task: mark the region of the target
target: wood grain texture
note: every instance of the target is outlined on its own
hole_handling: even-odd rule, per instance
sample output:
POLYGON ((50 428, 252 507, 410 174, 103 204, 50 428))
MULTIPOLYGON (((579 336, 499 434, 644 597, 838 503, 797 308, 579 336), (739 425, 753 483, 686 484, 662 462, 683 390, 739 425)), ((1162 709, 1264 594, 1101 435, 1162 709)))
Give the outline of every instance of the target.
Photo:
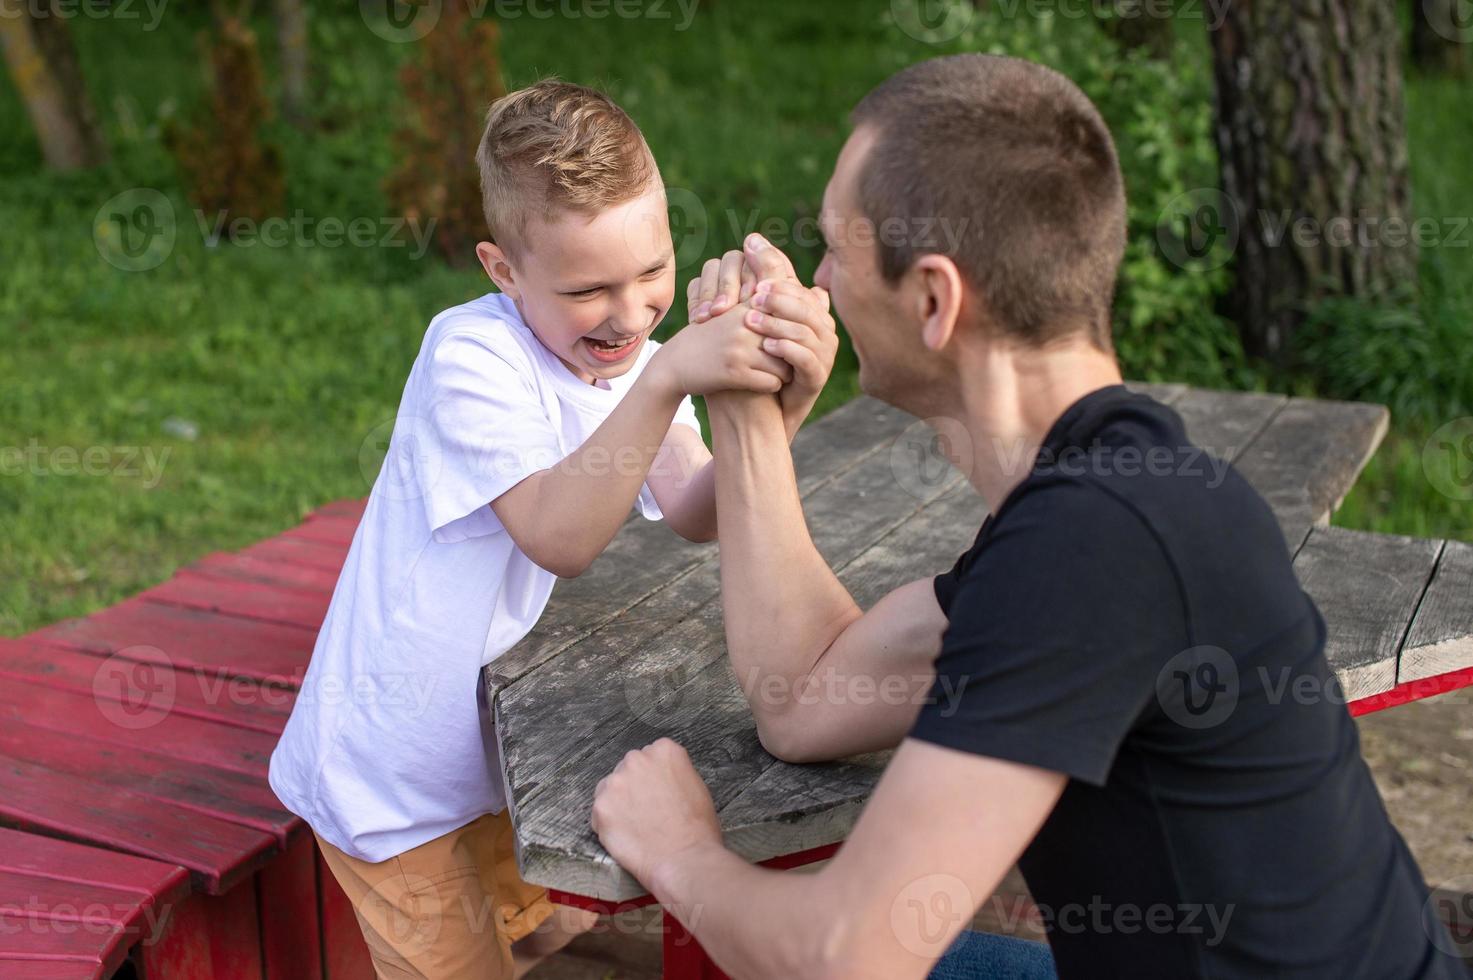
POLYGON ((1432 579, 1417 611, 1400 657, 1397 679, 1399 683, 1423 679, 1452 671, 1473 667, 1473 544, 1448 540, 1445 545, 1432 579))
POLYGON ((1189 389, 1185 384, 1168 382, 1166 383, 1152 382, 1126 381, 1126 385, 1131 391, 1148 395, 1156 400, 1168 405, 1172 405, 1182 397, 1189 389))
MULTIPOLYGON (((609 546, 581 577, 559 582, 536 626, 519 644, 488 666, 484 678, 493 699, 501 690, 618 616, 649 615, 649 610, 631 614, 632 608, 689 574, 703 572, 705 577, 683 587, 689 602, 704 588, 700 583, 715 580, 716 545, 696 545, 679 538, 661 522, 648 522, 637 516, 629 519, 609 546)), ((876 451, 915 420, 870 398, 859 398, 800 430, 792 445, 800 492, 805 498, 876 451)))
POLYGON ((1279 521, 1291 553, 1296 552, 1312 526, 1326 524, 1384 437, 1390 416, 1385 406, 1362 403, 1291 399, 1234 463, 1245 478, 1265 497, 1279 521))
MULTIPOLYGON (((685 660, 667 683, 651 688, 645 702, 625 701, 623 717, 600 729, 594 745, 562 761, 533 792, 519 800, 516 815, 522 873, 528 880, 603 899, 625 899, 642 893, 641 887, 607 859, 587 823, 593 788, 627 751, 666 735, 681 742, 710 788, 719 809, 746 796, 733 812, 733 847, 754 861, 842 839, 873 782, 855 778, 852 766, 783 767, 760 746, 747 702, 730 670, 717 619, 714 636, 699 659, 685 660), (751 815, 764 801, 779 805, 780 825, 764 833, 761 820, 751 815), (787 812, 796 799, 790 792, 793 781, 807 781, 809 812, 787 812)), ((869 606, 898 585, 945 570, 969 544, 986 514, 985 504, 959 479, 935 500, 836 570, 859 604, 869 606)), ((515 710, 504 727, 514 727, 515 710)), ((872 762, 869 773, 878 774, 878 764, 872 762)), ((546 738, 532 736, 539 748, 546 738)))
POLYGON ((1397 655, 1437 562, 1442 542, 1319 526, 1313 530, 1295 558, 1294 568, 1302 585, 1318 607, 1327 624, 1326 656, 1349 700, 1384 692, 1397 684, 1397 655))
MULTIPOLYGON (((628 725, 647 702, 725 657, 717 567, 713 562, 685 576, 659 594, 546 663, 525 684, 517 683, 496 692, 498 742, 514 815, 560 769, 576 768, 589 743, 628 725)), ((831 566, 841 568, 920 509, 929 500, 961 482, 955 470, 934 471, 935 480, 912 479, 910 457, 881 450, 869 453, 844 473, 816 487, 803 502, 815 545, 831 566)), ((968 538, 954 544, 950 561, 965 548, 968 538)))
POLYGON ((1289 401, 1281 395, 1190 389, 1171 406, 1182 417, 1190 442, 1231 463, 1237 460, 1289 401))
MULTIPOLYGON (((713 793, 729 846, 754 861, 830 843, 844 838, 886 764, 885 752, 811 767, 781 764, 760 747, 748 706, 726 659, 714 548, 692 558, 634 522, 619 535, 640 534, 585 594, 574 583, 544 631, 487 669, 488 688, 498 702, 497 736, 518 836, 519 862, 527 880, 606 901, 637 897, 643 890, 606 856, 587 824, 593 788, 625 752, 666 735, 682 742, 713 793), (636 555, 671 568, 638 572, 642 582, 622 593, 621 569, 636 555), (612 615, 598 593, 616 589, 612 615)), ((805 431, 795 449, 806 516, 819 550, 864 607, 902 583, 946 569, 970 543, 986 507, 954 473, 940 480, 919 451, 932 437, 917 422, 863 399, 805 431)), ((1348 488, 1384 430, 1384 409, 1335 403, 1327 413, 1299 407, 1285 396, 1199 391, 1182 385, 1128 384, 1180 411, 1193 443, 1235 463, 1250 460, 1250 481, 1275 504, 1282 525, 1291 526, 1323 499, 1327 513, 1348 488)), ((1436 559, 1436 551, 1409 539, 1361 544, 1329 534, 1295 566, 1324 609, 1371 594, 1389 608, 1331 628, 1331 657, 1353 697, 1393 685, 1397 651, 1436 559)))

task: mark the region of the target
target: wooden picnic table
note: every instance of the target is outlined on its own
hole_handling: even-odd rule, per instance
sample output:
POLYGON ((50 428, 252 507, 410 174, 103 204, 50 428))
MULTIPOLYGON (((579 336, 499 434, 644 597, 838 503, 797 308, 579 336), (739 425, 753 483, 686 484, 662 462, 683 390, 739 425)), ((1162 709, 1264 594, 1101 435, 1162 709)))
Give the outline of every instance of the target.
MULTIPOLYGON (((305 824, 282 807, 265 782, 266 762, 290 710, 365 502, 345 499, 319 508, 298 526, 237 552, 211 554, 140 594, 91 614, 0 641, 0 828, 0 969, 4 978, 107 977, 125 956, 142 977, 368 980, 373 974, 352 906, 324 865, 305 824)), ((633 519, 585 576, 561 583, 533 634, 488 669, 525 875, 571 902, 649 898, 605 856, 586 826, 592 786, 629 749, 666 733, 685 743, 715 792, 730 843, 746 856, 789 867, 830 853, 847 832, 884 762, 879 755, 819 766, 787 767, 763 753, 725 662, 714 547, 684 543, 661 525, 633 519)), ((1181 411, 1195 440, 1234 460, 1275 505, 1306 587, 1320 603, 1330 624, 1330 656, 1362 712, 1473 682, 1473 549, 1456 542, 1431 542, 1318 527, 1346 491, 1386 429, 1380 407, 1190 390, 1171 384, 1150 389, 1181 411)), ((897 583, 946 568, 984 517, 980 501, 931 455, 928 429, 864 398, 804 428, 795 444, 801 488, 816 542, 862 603, 869 604, 897 583)), ((699 948, 671 918, 665 933, 667 976, 717 977, 699 948)))
MULTIPOLYGON (((777 761, 761 747, 748 706, 729 667, 722 626, 716 546, 685 543, 662 526, 635 518, 582 577, 559 583, 541 620, 525 640, 486 668, 483 679, 495 706, 496 730, 523 876, 567 903, 608 910, 653 901, 605 852, 588 825, 593 789, 625 753, 666 735, 684 746, 712 792, 728 847, 750 860, 790 866, 830 856, 849 831, 888 760, 888 752, 802 767, 777 761)), ((1361 713, 1473 683, 1473 549, 1468 544, 1364 533, 1325 526, 1387 430, 1388 412, 1377 405, 1205 390, 1169 385, 1135 385, 1180 412, 1193 443, 1232 463, 1271 504, 1302 583, 1328 620, 1327 655, 1354 713, 1361 713)), ((865 608, 903 582, 944 571, 970 543, 986 514, 985 503, 934 452, 930 428, 872 399, 861 397, 802 430, 793 446, 800 493, 815 545, 865 608)), ((721 977, 673 918, 666 917, 666 977, 721 977)))

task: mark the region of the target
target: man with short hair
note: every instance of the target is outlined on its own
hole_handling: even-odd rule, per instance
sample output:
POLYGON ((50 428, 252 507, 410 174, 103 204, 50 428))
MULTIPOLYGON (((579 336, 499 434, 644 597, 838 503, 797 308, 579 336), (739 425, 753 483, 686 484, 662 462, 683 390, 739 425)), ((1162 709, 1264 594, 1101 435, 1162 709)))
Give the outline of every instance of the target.
MULTIPOLYGON (((830 248, 816 276, 853 336, 864 390, 947 429, 953 459, 992 510, 973 544, 948 573, 902 585, 862 612, 813 547, 802 514, 778 403, 771 395, 711 396, 726 633, 735 674, 746 690, 763 744, 780 759, 808 762, 899 746, 843 849, 816 874, 785 874, 752 867, 725 849, 709 794, 681 748, 666 739, 628 755, 598 787, 591 820, 610 854, 684 921, 723 970, 738 978, 983 976, 1162 977, 1454 978, 1462 969, 1436 949, 1424 882, 1360 758, 1355 726, 1338 700, 1275 698, 1301 681, 1331 691, 1323 618, 1299 586, 1272 511, 1233 469, 1204 461, 1171 408, 1124 388, 1110 341, 1110 305, 1125 234, 1124 192, 1112 138, 1091 102, 1061 74, 1017 59, 969 54, 921 63, 894 76, 862 101, 824 197, 823 226, 830 248), (1015 861, 1048 923, 1053 962, 1037 946, 959 933, 1015 861), (909 684, 913 698, 847 703, 828 694, 855 677, 909 684), (960 236, 922 235, 949 220, 960 236)), ((798 363, 803 355, 787 344, 828 326, 811 293, 767 285, 752 297, 772 352, 798 363)), ((767 277, 781 271, 773 248, 751 240, 748 263, 767 277)))

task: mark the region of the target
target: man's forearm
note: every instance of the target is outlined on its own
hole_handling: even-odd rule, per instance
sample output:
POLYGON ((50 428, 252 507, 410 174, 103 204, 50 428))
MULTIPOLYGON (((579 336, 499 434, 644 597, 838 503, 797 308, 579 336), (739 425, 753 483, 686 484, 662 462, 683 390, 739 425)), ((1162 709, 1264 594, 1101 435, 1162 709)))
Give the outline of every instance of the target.
POLYGON ((825 884, 816 875, 778 872, 752 865, 724 848, 716 845, 681 855, 649 886, 668 914, 673 914, 695 936, 703 949, 735 980, 751 978, 822 978, 832 975, 824 956, 836 951, 829 939, 836 927, 823 921, 829 912, 838 913, 840 904, 835 896, 822 894, 825 884))
POLYGON ((862 613, 813 545, 803 514, 779 403, 770 396, 729 393, 708 400, 717 470, 717 496, 723 605, 728 645, 734 671, 747 694, 760 730, 792 708, 806 678, 827 648, 862 613))

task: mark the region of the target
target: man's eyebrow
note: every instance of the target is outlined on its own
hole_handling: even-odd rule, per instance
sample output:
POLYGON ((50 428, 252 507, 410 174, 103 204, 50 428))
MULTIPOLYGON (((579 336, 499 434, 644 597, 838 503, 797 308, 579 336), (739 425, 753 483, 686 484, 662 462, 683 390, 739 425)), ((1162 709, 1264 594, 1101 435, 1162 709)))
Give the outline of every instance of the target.
MULTIPOLYGON (((577 284, 558 290, 562 293, 572 293, 585 292, 605 287, 609 284, 603 282, 577 284)), ((640 276, 648 275, 662 270, 673 260, 673 253, 666 253, 663 257, 641 272, 640 276)))

